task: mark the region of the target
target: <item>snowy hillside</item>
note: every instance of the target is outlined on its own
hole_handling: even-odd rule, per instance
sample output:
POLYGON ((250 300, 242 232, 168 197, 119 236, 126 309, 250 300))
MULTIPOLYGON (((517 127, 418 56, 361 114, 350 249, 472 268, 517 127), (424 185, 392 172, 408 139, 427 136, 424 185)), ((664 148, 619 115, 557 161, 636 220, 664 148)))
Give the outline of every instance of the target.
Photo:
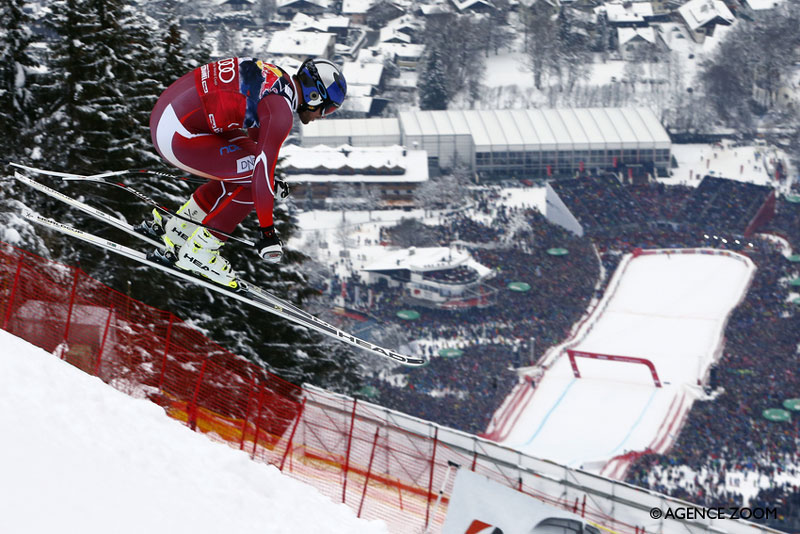
POLYGON ((275 467, 252 462, 246 454, 210 440, 166 416, 162 409, 148 401, 130 398, 57 358, 0 329, 0 426, 3 438, 0 447, 0 533, 107 533, 184 532, 216 534, 221 532, 320 533, 387 533, 385 523, 360 520, 344 504, 335 504, 309 486, 281 474, 275 467))

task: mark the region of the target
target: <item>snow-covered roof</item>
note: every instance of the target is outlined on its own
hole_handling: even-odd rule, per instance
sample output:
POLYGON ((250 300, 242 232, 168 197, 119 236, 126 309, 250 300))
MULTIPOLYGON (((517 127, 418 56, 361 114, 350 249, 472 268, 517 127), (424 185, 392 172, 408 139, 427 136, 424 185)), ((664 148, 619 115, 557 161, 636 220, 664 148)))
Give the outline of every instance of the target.
POLYGON ((367 115, 371 111, 374 99, 370 94, 366 94, 350 95, 350 88, 358 88, 360 93, 367 93, 367 91, 371 89, 371 86, 352 86, 348 84, 348 94, 346 104, 346 110, 349 112, 361 113, 367 115))
POLYGON ((272 54, 302 55, 320 57, 325 57, 331 43, 335 41, 335 34, 322 32, 318 33, 287 30, 275 31, 267 48, 267 53, 272 54))
POLYGON ((420 150, 408 150, 398 145, 383 147, 356 147, 345 145, 334 147, 319 145, 312 147, 302 147, 295 145, 287 145, 281 150, 282 166, 287 169, 287 181, 296 183, 340 181, 349 182, 424 182, 428 180, 427 152, 420 150), (347 169, 347 174, 337 174, 336 171, 347 169), (378 172, 382 170, 395 172, 378 172))
POLYGON ((400 31, 407 29, 415 31, 420 31, 424 29, 424 23, 413 15, 406 14, 385 23, 384 27, 394 29, 400 31))
POLYGON ((424 247, 418 248, 413 247, 405 249, 389 250, 376 261, 365 266, 363 270, 368 271, 386 271, 402 269, 407 269, 414 272, 423 272, 440 270, 468 264, 472 257, 468 253, 447 247, 424 247))
MULTIPOLYGON (((308 146, 307 140, 314 140, 323 138, 334 139, 339 139, 357 137, 372 139, 377 143, 384 145, 399 144, 401 139, 399 120, 395 118, 353 119, 340 119, 333 118, 320 120, 301 126, 303 145, 308 146), (391 141, 386 142, 387 138, 391 141)), ((365 146, 362 142, 358 146, 365 146)))
POLYGON ((453 10, 449 9, 445 4, 436 3, 438 4, 423 4, 418 7, 420 13, 426 16, 439 14, 451 12, 453 10))
POLYGON ((614 2, 612 3, 606 3, 599 6, 594 9, 596 15, 604 11, 607 15, 608 19, 611 23, 634 22, 643 22, 645 18, 653 15, 653 9, 650 2, 644 2, 620 3, 614 2))
POLYGON ((355 84, 351 83, 349 79, 347 79, 347 88, 346 109, 349 110, 351 109, 351 102, 354 97, 368 97, 373 95, 374 87, 370 85, 365 85, 355 84))
POLYGON ((618 41, 620 45, 624 44, 638 37, 653 44, 656 44, 656 36, 654 28, 650 27, 622 27, 618 28, 617 27, 618 41))
POLYGON ((698 29, 718 17, 730 24, 734 21, 734 16, 722 0, 690 0, 678 9, 679 13, 693 31, 698 29))
POLYGON ((345 62, 341 70, 347 81, 348 86, 353 85, 365 85, 376 86, 380 84, 384 71, 384 67, 382 63, 345 62))
POLYGON ((452 0, 453 4, 458 10, 462 12, 466 10, 471 9, 478 7, 486 7, 490 8, 495 9, 494 4, 489 0, 452 0))
POLYGON ((294 4, 300 4, 305 2, 316 5, 318 7, 326 9, 330 7, 330 0, 276 0, 276 8, 280 9, 288 7, 294 4))
POLYGON ((652 111, 646 108, 598 108, 564 109, 486 110, 407 111, 399 113, 404 142, 424 142, 425 138, 466 135, 471 137, 476 152, 497 151, 521 151, 576 150, 603 149, 668 148, 672 145, 669 136, 652 111))
POLYGON ((784 0, 745 0, 745 2, 750 9, 757 11, 771 9, 775 8, 782 4, 784 0))
POLYGON ((691 53, 692 49, 691 39, 687 33, 687 28, 683 23, 677 22, 667 22, 657 24, 657 30, 660 34, 661 40, 670 50, 691 53))
POLYGON ((418 86, 419 80, 419 74, 415 71, 410 71, 404 70, 400 72, 399 76, 395 78, 391 78, 386 82, 389 87, 408 89, 412 89, 418 86))
POLYGON ((380 30, 379 35, 378 42, 386 42, 407 43, 411 43, 411 38, 409 35, 394 28, 389 27, 385 27, 380 30))
POLYGON ((290 23, 289 30, 298 31, 302 31, 311 29, 322 32, 326 32, 333 28, 348 28, 351 20, 347 17, 343 16, 317 18, 297 12, 290 23))
POLYGON ((423 54, 425 50, 425 45, 419 44, 381 43, 375 47, 382 52, 390 54, 394 56, 406 58, 420 58, 423 54))
POLYGON ((361 14, 365 14, 371 6, 373 4, 373 0, 343 0, 342 4, 341 13, 344 15, 361 14))

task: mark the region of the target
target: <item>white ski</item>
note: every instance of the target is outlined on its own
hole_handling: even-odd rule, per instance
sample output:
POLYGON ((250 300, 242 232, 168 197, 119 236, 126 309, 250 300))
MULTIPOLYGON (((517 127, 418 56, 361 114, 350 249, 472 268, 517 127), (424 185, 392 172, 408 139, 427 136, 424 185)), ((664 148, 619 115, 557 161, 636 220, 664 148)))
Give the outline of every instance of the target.
MULTIPOLYGON (((240 280, 238 289, 231 289, 204 279, 179 269, 150 260, 146 253, 42 216, 26 209, 22 216, 35 223, 53 229, 175 276, 236 299, 278 316, 336 339, 399 363, 410 366, 420 366, 425 364, 427 360, 398 353, 349 334, 259 287, 240 280)), ((75 199, 15 172, 15 178, 22 183, 75 207, 96 218, 139 238, 153 246, 164 247, 163 243, 135 231, 130 223, 75 199)))

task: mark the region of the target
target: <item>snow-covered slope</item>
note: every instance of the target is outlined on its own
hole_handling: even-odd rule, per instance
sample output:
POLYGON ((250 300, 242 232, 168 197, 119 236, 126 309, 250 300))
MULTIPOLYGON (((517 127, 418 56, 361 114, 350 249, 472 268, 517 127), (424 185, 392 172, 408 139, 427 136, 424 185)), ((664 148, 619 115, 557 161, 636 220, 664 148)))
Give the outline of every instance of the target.
POLYGON ((0 329, 0 532, 9 534, 66 533, 170 533, 217 534, 221 532, 318 533, 387 533, 384 523, 359 520, 347 506, 333 503, 313 488, 281 474, 275 467, 254 462, 244 453, 211 441, 166 416, 162 409, 146 400, 134 399, 16 337, 0 329))

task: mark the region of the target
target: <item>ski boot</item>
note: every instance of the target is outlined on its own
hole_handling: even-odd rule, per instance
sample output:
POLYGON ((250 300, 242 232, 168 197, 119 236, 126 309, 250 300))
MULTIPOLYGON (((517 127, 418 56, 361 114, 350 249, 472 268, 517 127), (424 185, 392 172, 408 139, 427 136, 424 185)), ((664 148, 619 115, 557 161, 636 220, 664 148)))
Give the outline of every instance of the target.
POLYGON ((238 278, 231 268, 230 263, 219 254, 219 249, 224 243, 211 234, 205 227, 198 226, 186 240, 177 250, 177 259, 174 265, 181 269, 192 272, 224 286, 236 289, 238 286, 238 278))
POLYGON ((190 221, 201 222, 207 214, 197 204, 192 196, 188 201, 175 212, 182 217, 174 217, 164 218, 158 209, 153 209, 153 219, 144 221, 133 228, 137 231, 153 238, 164 242, 165 246, 163 250, 156 250, 147 255, 150 259, 166 265, 173 265, 177 259, 177 250, 199 226, 190 221))
POLYGON ((163 222, 164 220, 158 209, 155 208, 152 210, 153 220, 145 220, 140 223, 133 226, 134 231, 157 240, 161 238, 164 234, 164 226, 163 222))

